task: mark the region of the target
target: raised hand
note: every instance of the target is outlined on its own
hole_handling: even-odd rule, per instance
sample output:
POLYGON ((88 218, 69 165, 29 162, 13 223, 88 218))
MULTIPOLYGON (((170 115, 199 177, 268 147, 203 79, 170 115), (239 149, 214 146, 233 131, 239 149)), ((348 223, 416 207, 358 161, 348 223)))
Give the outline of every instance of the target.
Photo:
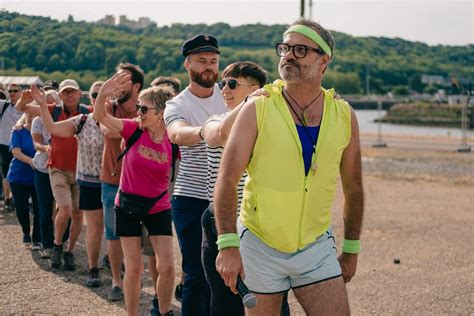
POLYGON ((23 90, 20 97, 18 101, 18 103, 25 104, 25 105, 34 101, 34 100, 31 94, 31 90, 29 89, 25 90, 23 90))
POLYGON ((46 97, 44 93, 39 89, 38 89, 36 85, 31 85, 30 89, 28 90, 32 98, 36 101, 41 105, 46 105, 46 97))
POLYGON ((124 71, 119 71, 106 81, 102 86, 99 92, 99 96, 101 95, 107 97, 115 97, 121 92, 128 89, 132 85, 131 78, 130 74, 124 71))

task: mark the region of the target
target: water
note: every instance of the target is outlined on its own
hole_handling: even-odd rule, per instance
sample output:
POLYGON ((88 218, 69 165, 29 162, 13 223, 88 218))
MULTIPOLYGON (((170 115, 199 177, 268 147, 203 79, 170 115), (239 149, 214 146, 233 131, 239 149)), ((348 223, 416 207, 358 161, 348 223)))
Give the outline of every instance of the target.
MULTIPOLYGON (((382 134, 414 135, 415 136, 434 136, 443 137, 462 138, 462 133, 461 128, 439 127, 416 126, 382 123, 382 134)), ((359 124, 360 131, 363 133, 376 133, 378 130, 378 123, 374 122, 374 121, 379 115, 377 110, 355 110, 359 124)), ((474 138, 474 130, 468 130, 467 135, 470 138, 474 138)), ((381 111, 381 116, 385 115, 386 111, 381 111)))

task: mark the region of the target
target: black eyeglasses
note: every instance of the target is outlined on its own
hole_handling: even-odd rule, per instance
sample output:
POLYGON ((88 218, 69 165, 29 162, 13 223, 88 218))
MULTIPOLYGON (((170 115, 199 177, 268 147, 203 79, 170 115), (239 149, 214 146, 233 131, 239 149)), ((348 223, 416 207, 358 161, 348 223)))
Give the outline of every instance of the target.
POLYGON ((8 93, 17 93, 20 91, 18 90, 8 90, 8 93))
POLYGON ((248 83, 240 82, 235 79, 230 79, 228 80, 221 80, 218 84, 220 90, 223 90, 227 84, 229 88, 229 89, 233 90, 234 89, 239 85, 243 85, 252 86, 252 84, 248 83))
POLYGON ((147 114, 148 111, 153 109, 154 110, 158 111, 159 110, 153 107, 151 108, 143 105, 137 104, 137 107, 136 105, 137 112, 140 112, 144 114, 147 114))
POLYGON ((94 92, 90 94, 91 97, 95 99, 97 98, 98 94, 98 92, 94 92))
POLYGON ((300 44, 296 45, 289 45, 285 43, 279 43, 277 44, 276 45, 276 54, 281 57, 284 57, 291 49, 293 53, 293 55, 297 58, 304 58, 307 54, 308 50, 311 50, 315 52, 320 55, 324 55, 325 54, 322 50, 312 47, 300 44))

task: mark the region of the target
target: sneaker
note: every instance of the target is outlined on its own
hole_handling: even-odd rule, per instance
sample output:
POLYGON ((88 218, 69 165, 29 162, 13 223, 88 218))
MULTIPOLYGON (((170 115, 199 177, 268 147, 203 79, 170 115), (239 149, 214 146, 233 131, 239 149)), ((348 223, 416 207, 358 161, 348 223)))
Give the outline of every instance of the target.
POLYGON ((51 258, 52 248, 48 248, 40 250, 40 257, 43 259, 47 259, 51 258))
POLYGON ((174 295, 176 300, 180 302, 182 301, 182 294, 183 288, 183 284, 178 284, 175 289, 174 295))
POLYGON ((155 294, 155 296, 152 300, 152 307, 150 311, 150 316, 159 316, 159 305, 157 296, 155 294))
POLYGON ((100 287, 101 283, 101 280, 99 274, 99 269, 97 268, 92 268, 91 270, 90 268, 86 279, 86 283, 88 287, 96 288, 94 287, 100 287))
POLYGON ((62 244, 61 246, 53 245, 50 262, 53 269, 54 268, 56 269, 60 268, 62 261, 62 244))
POLYGON ((42 249, 42 244, 39 242, 33 242, 32 249, 34 251, 38 251, 42 249))
POLYGON ((75 270, 76 266, 76 265, 73 253, 71 252, 64 252, 63 256, 64 264, 64 268, 67 270, 71 271, 75 270))
POLYGON ((111 301, 121 301, 123 298, 123 290, 118 286, 113 286, 108 296, 108 299, 111 301))

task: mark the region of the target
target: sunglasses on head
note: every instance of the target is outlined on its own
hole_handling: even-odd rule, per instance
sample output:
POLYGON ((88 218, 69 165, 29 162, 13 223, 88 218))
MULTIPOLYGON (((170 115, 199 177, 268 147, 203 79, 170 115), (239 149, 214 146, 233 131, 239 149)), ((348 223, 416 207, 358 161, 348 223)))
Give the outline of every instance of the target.
POLYGON ((243 85, 252 86, 252 84, 247 83, 239 82, 235 79, 230 79, 228 80, 221 80, 218 84, 218 85, 221 91, 222 90, 224 89, 227 84, 229 88, 229 89, 233 90, 234 89, 239 85, 243 85))
POLYGON ((157 111, 159 110, 153 107, 151 107, 151 108, 144 105, 137 104, 137 107, 136 105, 137 112, 141 112, 143 114, 147 114, 148 111, 154 109, 152 110, 157 110, 157 111))
POLYGON ((98 92, 94 92, 90 94, 91 97, 95 99, 97 98, 98 94, 98 92))
POLYGON ((18 90, 8 90, 8 93, 17 93, 20 91, 18 90))

